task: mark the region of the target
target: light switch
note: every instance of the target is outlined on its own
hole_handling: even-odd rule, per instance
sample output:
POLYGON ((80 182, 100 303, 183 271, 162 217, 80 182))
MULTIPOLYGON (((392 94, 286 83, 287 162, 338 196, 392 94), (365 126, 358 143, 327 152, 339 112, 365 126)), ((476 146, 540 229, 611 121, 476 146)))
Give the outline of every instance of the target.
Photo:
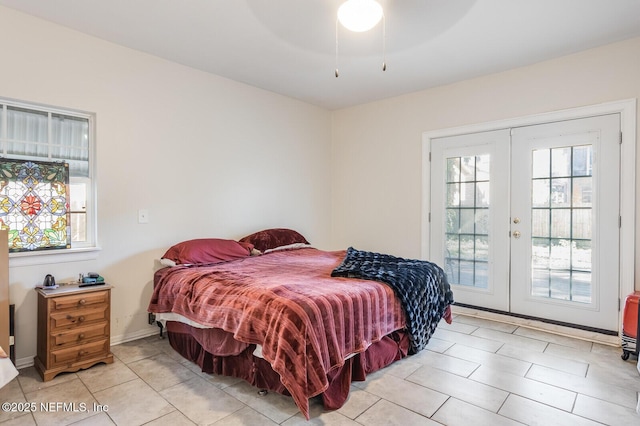
POLYGON ((149 223, 149 211, 146 209, 141 209, 139 210, 138 211, 138 223, 142 224, 149 223))

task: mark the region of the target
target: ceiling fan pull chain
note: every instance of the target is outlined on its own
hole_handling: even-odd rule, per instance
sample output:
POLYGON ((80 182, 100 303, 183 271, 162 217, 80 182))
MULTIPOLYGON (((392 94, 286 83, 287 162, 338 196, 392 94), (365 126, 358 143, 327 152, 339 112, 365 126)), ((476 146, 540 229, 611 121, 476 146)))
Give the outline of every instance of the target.
POLYGON ((337 78, 339 77, 338 62, 338 20, 336 17, 335 38, 335 77, 337 78))
POLYGON ((385 72, 387 67, 386 62, 386 19, 384 14, 383 13, 382 20, 382 29, 383 35, 382 33, 383 43, 382 49, 383 51, 383 56, 382 71, 385 72))

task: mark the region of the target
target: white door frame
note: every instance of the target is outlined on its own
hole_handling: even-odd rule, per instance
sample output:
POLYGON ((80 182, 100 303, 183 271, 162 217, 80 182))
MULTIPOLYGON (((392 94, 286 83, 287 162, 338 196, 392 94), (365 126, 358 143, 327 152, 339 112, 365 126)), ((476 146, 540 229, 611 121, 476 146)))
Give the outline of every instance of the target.
MULTIPOLYGON (((515 118, 451 128, 422 132, 422 246, 421 257, 428 260, 430 256, 430 225, 431 201, 430 197, 431 173, 430 158, 431 140, 435 138, 511 128, 537 124, 541 124, 615 113, 620 113, 622 135, 620 171, 620 212, 621 216, 620 243, 620 300, 635 290, 635 236, 636 170, 636 98, 550 112, 515 118)), ((620 309, 618 332, 621 333, 622 323, 622 309, 620 309)))

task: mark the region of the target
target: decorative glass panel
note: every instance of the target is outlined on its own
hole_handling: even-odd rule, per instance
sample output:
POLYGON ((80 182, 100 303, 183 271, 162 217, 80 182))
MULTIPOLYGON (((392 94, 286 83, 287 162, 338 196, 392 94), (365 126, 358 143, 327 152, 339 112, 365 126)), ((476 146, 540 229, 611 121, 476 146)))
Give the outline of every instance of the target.
POLYGON ((67 163, 42 162, 0 159, 0 226, 9 231, 9 251, 14 252, 71 248, 71 232, 69 210, 69 168, 67 163))
POLYGON ((591 146, 579 146, 537 150, 533 152, 532 181, 532 277, 531 295, 536 296, 583 303, 591 303, 591 273, 592 255, 591 246, 593 217, 592 216, 593 194, 592 179, 593 151, 591 146))
POLYGON ((490 174, 490 156, 486 155, 448 158, 446 174, 447 181, 446 228, 445 268, 450 283, 473 287, 487 289, 489 284, 488 270, 489 250, 489 242, 490 174))

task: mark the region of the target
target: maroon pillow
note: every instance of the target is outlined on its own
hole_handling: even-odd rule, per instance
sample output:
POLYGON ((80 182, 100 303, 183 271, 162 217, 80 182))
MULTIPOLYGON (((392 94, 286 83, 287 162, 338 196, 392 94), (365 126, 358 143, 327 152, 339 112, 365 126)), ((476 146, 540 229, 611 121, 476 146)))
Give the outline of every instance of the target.
POLYGON ((211 239, 197 239, 185 241, 172 246, 161 258, 174 261, 177 264, 191 264, 216 263, 233 260, 250 256, 252 245, 231 240, 210 238, 211 239))
POLYGON ((274 228, 260 231, 240 239, 239 242, 245 242, 253 244, 254 248, 263 252, 266 250, 296 243, 310 244, 301 234, 293 230, 284 228, 274 228))

